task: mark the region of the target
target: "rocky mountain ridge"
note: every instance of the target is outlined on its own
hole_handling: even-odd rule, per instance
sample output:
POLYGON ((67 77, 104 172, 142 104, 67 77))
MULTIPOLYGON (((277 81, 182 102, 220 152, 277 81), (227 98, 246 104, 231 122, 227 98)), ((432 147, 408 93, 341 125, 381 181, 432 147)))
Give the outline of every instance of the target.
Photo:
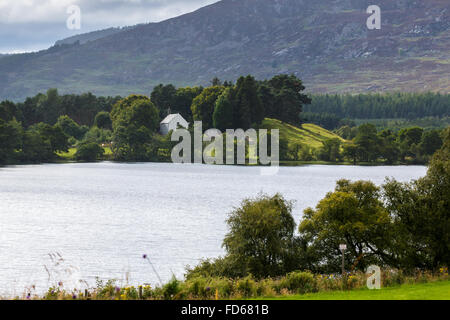
POLYGON ((172 83, 176 85, 207 85, 215 75, 224 80, 234 80, 241 75, 252 74, 261 80, 280 73, 292 73, 303 79, 309 92, 330 92, 436 91, 450 92, 450 0, 378 0, 382 15, 381 30, 369 30, 366 25, 368 7, 374 1, 368 0, 223 0, 185 15, 157 23, 144 24, 81 42, 66 42, 37 53, 15 55, 0 58, 0 99, 20 99, 55 86, 62 92, 76 93, 90 91, 96 94, 107 95, 138 93, 149 93, 153 86, 159 83, 172 83))

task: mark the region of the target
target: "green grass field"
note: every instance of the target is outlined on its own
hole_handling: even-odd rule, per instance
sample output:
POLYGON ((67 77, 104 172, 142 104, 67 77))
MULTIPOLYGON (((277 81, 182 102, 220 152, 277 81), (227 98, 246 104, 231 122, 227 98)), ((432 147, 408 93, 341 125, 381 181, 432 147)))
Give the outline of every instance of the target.
MULTIPOLYGON (((77 150, 76 148, 71 148, 66 152, 58 153, 58 156, 62 158, 62 159, 66 161, 71 161, 76 159, 74 157, 77 150)), ((105 159, 109 159, 112 155, 112 149, 111 151, 110 147, 104 147, 103 149, 105 150, 104 157, 105 159)))
POLYGON ((320 292, 312 294, 283 296, 279 297, 270 297, 262 298, 262 300, 450 300, 450 281, 438 281, 419 284, 406 284, 401 286, 384 288, 377 290, 372 290, 366 289, 346 291, 320 292))
POLYGON ((300 128, 290 125, 279 120, 266 118, 262 123, 261 128, 266 129, 280 129, 280 139, 287 140, 289 144, 297 144, 306 145, 312 148, 319 148, 323 146, 322 142, 328 139, 336 138, 345 143, 345 140, 333 133, 319 126, 312 124, 303 124, 300 128))
POLYGON ((74 156, 77 150, 76 148, 71 148, 67 151, 69 152, 61 152, 57 153, 58 156, 65 160, 73 160, 74 158, 74 156))

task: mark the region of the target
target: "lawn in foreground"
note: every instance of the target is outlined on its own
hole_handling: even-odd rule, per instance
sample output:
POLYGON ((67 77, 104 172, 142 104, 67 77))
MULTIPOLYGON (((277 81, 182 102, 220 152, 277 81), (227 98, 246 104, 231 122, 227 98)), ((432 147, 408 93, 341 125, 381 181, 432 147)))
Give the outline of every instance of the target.
POLYGON ((438 281, 434 282, 418 284, 406 284, 401 286, 384 288, 377 290, 364 289, 347 291, 321 292, 319 293, 300 295, 291 295, 287 296, 262 298, 262 299, 273 300, 450 300, 450 281, 438 281))

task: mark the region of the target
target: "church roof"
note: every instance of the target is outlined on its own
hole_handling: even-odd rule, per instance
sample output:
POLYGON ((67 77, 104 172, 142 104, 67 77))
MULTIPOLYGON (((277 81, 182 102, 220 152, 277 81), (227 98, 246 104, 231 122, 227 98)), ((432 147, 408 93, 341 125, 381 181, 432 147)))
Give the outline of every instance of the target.
POLYGON ((178 113, 176 114, 172 114, 168 115, 165 119, 161 121, 161 124, 167 124, 173 121, 176 117, 180 116, 180 117, 182 116, 178 113))

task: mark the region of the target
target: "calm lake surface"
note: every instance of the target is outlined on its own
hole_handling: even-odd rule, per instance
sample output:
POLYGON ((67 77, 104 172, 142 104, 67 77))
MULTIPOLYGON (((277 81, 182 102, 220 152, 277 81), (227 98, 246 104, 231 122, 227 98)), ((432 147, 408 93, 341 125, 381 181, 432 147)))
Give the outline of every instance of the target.
POLYGON ((148 255, 164 282, 174 274, 181 279, 186 265, 196 265, 200 258, 215 257, 224 254, 220 244, 227 230, 225 221, 228 213, 246 197, 253 197, 262 192, 272 194, 279 192, 290 200, 295 200, 294 216, 298 224, 301 218, 303 209, 315 205, 328 192, 333 190, 337 180, 343 178, 354 180, 369 179, 380 186, 386 177, 393 177, 401 181, 416 179, 426 174, 426 166, 370 167, 348 166, 322 166, 282 167, 276 176, 261 176, 259 168, 249 167, 160 164, 153 163, 139 164, 125 164, 104 162, 92 164, 57 164, 0 168, 0 295, 20 295, 33 286, 38 293, 61 281, 66 288, 95 286, 96 277, 103 279, 117 279, 119 284, 156 284, 158 280, 148 262, 141 257, 144 253, 148 255))

